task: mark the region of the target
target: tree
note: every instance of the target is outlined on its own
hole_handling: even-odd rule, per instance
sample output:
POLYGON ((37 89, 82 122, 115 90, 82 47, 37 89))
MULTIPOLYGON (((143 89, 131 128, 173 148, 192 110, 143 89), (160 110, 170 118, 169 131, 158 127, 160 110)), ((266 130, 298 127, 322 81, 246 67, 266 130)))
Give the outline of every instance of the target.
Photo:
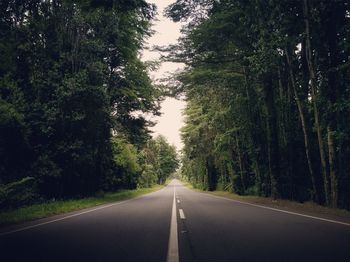
POLYGON ((178 167, 178 159, 176 150, 175 146, 169 145, 169 144, 164 136, 159 135, 154 139, 149 140, 147 146, 143 150, 143 161, 145 168, 144 172, 150 172, 150 168, 155 172, 158 184, 164 184, 167 178, 175 172, 178 167))
POLYGON ((255 194, 293 199, 300 201, 311 200, 333 206, 350 207, 345 197, 349 195, 348 176, 344 173, 349 167, 344 158, 349 156, 347 130, 349 97, 345 94, 348 89, 348 39, 345 35, 349 32, 349 5, 343 1, 246 1, 236 0, 214 1, 186 1, 178 0, 167 8, 166 14, 175 21, 188 21, 183 30, 184 34, 178 45, 161 49, 167 53, 166 60, 184 62, 187 66, 183 72, 177 75, 173 93, 183 93, 188 103, 185 113, 186 121, 182 133, 184 145, 182 173, 196 185, 211 190, 221 188, 243 194, 255 194))
MULTIPOLYGON (((135 186, 137 182, 137 171, 115 160, 116 146, 122 155, 135 155, 134 148, 139 151, 150 137, 148 129, 149 124, 139 112, 158 114, 159 90, 152 84, 147 72, 147 66, 139 60, 139 50, 143 48, 144 40, 151 34, 150 25, 155 13, 155 6, 141 0, 131 1, 68 1, 64 0, 44 1, 27 1, 2 1, 0 5, 1 20, 0 25, 0 130, 1 134, 0 149, 1 158, 0 167, 0 184, 13 182, 27 176, 34 177, 41 197, 47 198, 56 197, 63 198, 90 195, 103 188, 118 188, 135 186), (111 186, 105 184, 116 165, 123 169, 118 186, 113 179, 111 186), (120 150, 112 136, 112 131, 125 139, 120 150), (132 173, 130 181, 123 181, 127 172, 132 173)), ((134 160, 126 158, 128 164, 134 160)))

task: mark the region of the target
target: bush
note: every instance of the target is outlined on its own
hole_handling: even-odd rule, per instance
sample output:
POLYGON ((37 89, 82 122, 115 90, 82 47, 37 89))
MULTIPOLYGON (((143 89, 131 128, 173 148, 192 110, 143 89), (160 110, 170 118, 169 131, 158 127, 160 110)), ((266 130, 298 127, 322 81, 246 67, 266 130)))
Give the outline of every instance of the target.
POLYGON ((38 196, 36 188, 37 188, 35 179, 32 177, 26 177, 21 180, 4 185, 0 187, 0 209, 7 209, 14 208, 27 205, 32 204, 38 200, 38 196))
POLYGON ((252 186, 246 189, 245 194, 246 195, 250 195, 259 196, 259 190, 258 185, 253 185, 255 186, 252 186))
POLYGON ((233 178, 233 192, 235 192, 237 194, 241 195, 243 194, 242 185, 241 177, 238 175, 234 175, 233 178))
POLYGON ((150 187, 157 183, 157 175, 152 165, 146 164, 145 167, 138 180, 138 187, 141 188, 150 187))
POLYGON ((31 158, 31 156, 27 142, 27 134, 25 124, 23 121, 23 115, 18 112, 15 106, 8 103, 1 99, 1 93, 0 95, 0 185, 4 184, 23 177, 23 174, 27 172, 31 158))

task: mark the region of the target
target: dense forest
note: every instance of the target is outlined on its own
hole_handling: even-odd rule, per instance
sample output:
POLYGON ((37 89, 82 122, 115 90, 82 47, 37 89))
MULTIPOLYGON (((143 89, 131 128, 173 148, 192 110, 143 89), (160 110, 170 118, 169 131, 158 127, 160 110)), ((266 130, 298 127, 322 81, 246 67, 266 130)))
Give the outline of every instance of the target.
POLYGON ((151 22, 156 12, 155 6, 143 0, 123 0, 113 1, 83 0, 79 1, 61 0, 44 1, 40 0, 29 0, 17 1, 5 0, 0 3, 0 207, 3 208, 26 204, 42 199, 83 197, 92 195, 99 191, 113 191, 123 188, 131 188, 149 186, 155 183, 164 183, 167 177, 176 170, 178 164, 175 147, 168 144, 163 136, 152 139, 148 127, 153 124, 145 118, 145 114, 159 114, 159 103, 162 98, 162 91, 153 85, 149 77, 147 64, 140 61, 140 53, 147 39, 152 33, 151 22))
POLYGON ((168 83, 168 90, 153 84, 148 74, 151 66, 140 59, 140 53, 152 31, 151 27, 157 8, 143 0, 55 0, 49 1, 35 0, 13 1, 0 1, 0 208, 7 208, 53 198, 70 198, 90 196, 99 191, 113 191, 126 188, 146 187, 163 182, 178 168, 176 149, 161 136, 152 139, 149 129, 152 123, 145 118, 147 114, 159 115, 159 104, 166 94, 185 97, 187 104, 185 111, 185 125, 181 131, 184 144, 181 173, 197 187, 208 190, 224 190, 236 193, 314 202, 333 207, 350 208, 350 2, 334 0, 251 0, 177 0, 166 9, 166 15, 174 21, 185 23, 178 44, 159 48, 167 53, 163 60, 183 63, 187 66, 168 83))
POLYGON ((243 194, 250 194, 303 201, 311 201, 334 207, 350 208, 350 2, 338 0, 254 0, 250 1, 242 0, 177 0, 167 8, 166 14, 176 22, 184 22, 183 35, 178 44, 167 47, 158 47, 163 51, 167 51, 166 60, 185 63, 186 67, 169 85, 173 95, 184 96, 187 102, 185 113, 185 125, 182 130, 184 145, 181 173, 196 186, 208 190, 225 190, 243 194))

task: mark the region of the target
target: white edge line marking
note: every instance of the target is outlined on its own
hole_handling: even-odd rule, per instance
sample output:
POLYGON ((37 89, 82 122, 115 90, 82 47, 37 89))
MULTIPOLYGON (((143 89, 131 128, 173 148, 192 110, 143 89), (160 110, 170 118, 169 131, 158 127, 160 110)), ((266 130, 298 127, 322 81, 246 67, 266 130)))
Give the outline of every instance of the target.
MULTIPOLYGON (((135 200, 144 196, 144 195, 137 197, 126 200, 119 202, 101 206, 96 208, 85 211, 78 213, 70 215, 60 218, 37 224, 20 228, 5 232, 0 233, 0 236, 2 236, 15 233, 18 232, 27 230, 41 226, 48 224, 49 224, 63 220, 78 216, 92 212, 118 205, 131 201, 135 200)), ((154 193, 156 192, 152 192, 150 193, 154 193)))
POLYGON ((175 194, 175 186, 174 188, 173 203, 172 207, 172 211, 170 227, 169 241, 168 248, 167 258, 167 262, 179 262, 178 240, 177 224, 177 220, 175 194))
POLYGON ((270 207, 264 206, 259 205, 241 201, 237 200, 230 199, 223 197, 213 195, 206 193, 199 193, 216 198, 223 199, 225 200, 243 204, 261 208, 275 211, 289 214, 294 215, 305 217, 309 218, 323 221, 332 223, 339 224, 347 226, 350 226, 350 223, 343 222, 329 219, 313 216, 284 210, 270 207))
POLYGON ((183 209, 179 209, 179 214, 181 219, 185 219, 185 215, 184 214, 183 209))

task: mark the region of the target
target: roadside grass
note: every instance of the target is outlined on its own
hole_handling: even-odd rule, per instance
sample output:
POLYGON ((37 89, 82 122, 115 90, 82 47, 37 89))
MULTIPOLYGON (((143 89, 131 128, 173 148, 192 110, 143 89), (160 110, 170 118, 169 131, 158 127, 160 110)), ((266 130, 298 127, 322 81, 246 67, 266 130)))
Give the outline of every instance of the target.
POLYGON ((1 226, 19 223, 47 217, 54 215, 63 214, 69 212, 87 208, 109 203, 128 199, 133 198, 138 196, 156 191, 164 187, 165 186, 160 185, 156 185, 150 188, 141 188, 133 190, 122 190, 117 192, 107 193, 102 193, 97 197, 92 197, 73 200, 63 200, 55 201, 23 207, 17 209, 4 211, 0 211, 0 224, 1 226))
POLYGON ((310 201, 302 203, 294 201, 282 199, 278 199, 274 200, 273 198, 256 196, 250 195, 240 195, 233 193, 225 191, 207 191, 198 189, 193 187, 190 183, 182 181, 183 185, 191 189, 196 191, 205 193, 230 199, 248 203, 253 204, 260 205, 293 212, 301 213, 314 216, 318 216, 326 218, 335 219, 341 219, 350 222, 350 211, 343 209, 332 208, 319 205, 310 201))
POLYGON ((182 184, 188 188, 193 190, 203 192, 207 192, 196 188, 194 188, 194 186, 189 182, 184 180, 180 180, 182 184))

